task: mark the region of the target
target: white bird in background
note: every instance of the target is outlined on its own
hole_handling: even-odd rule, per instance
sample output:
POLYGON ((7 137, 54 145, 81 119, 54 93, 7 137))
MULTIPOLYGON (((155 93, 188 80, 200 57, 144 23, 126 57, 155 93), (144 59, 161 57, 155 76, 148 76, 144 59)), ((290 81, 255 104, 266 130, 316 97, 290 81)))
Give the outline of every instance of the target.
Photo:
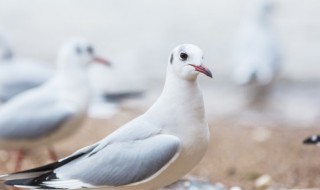
POLYGON ((129 122, 108 136, 97 143, 79 150, 70 156, 48 165, 26 171, 1 176, 0 180, 9 180, 4 183, 17 187, 39 189, 65 189, 98 188, 103 187, 116 190, 132 190, 137 189, 154 190, 170 184, 187 174, 202 158, 206 152, 209 141, 209 132, 206 119, 202 93, 197 81, 198 74, 202 73, 212 78, 210 70, 203 66, 203 54, 201 49, 194 45, 185 44, 177 47, 172 51, 169 60, 165 85, 162 93, 158 99, 146 113, 129 122))
POLYGON ((267 92, 278 73, 280 68, 280 54, 281 54, 278 41, 274 33, 271 21, 273 6, 272 2, 269 0, 257 0, 258 4, 255 8, 254 13, 243 27, 236 45, 234 55, 235 70, 234 71, 234 78, 237 84, 242 85, 252 85, 256 87, 253 93, 258 93, 252 97, 254 99, 267 92))
POLYGON ((54 73, 53 69, 43 63, 33 60, 17 57, 15 54, 9 39, 6 34, 2 33, 0 35, 0 102, 5 102, 20 93, 30 89, 38 86, 42 84, 52 77, 54 73))
MULTIPOLYGON (((19 170, 24 154, 25 150, 34 148, 38 146, 47 146, 51 158, 56 160, 56 156, 51 146, 56 141, 64 138, 72 134, 79 127, 86 117, 86 113, 90 97, 90 92, 89 81, 87 77, 87 68, 90 63, 96 61, 106 63, 108 62, 96 57, 92 45, 83 39, 77 38, 65 44, 62 48, 58 58, 58 70, 55 76, 41 86, 34 88, 16 96, 0 108, 0 149, 18 150, 16 162, 15 170, 19 170)), ((14 74, 12 77, 16 77, 14 74)))

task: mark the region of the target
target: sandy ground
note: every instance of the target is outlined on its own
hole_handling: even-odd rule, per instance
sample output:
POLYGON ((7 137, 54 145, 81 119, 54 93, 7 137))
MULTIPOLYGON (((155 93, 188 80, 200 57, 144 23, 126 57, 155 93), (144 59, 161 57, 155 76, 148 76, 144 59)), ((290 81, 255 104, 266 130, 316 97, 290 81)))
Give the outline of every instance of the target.
MULTIPOLYGON (((229 119, 210 120, 209 124, 211 133, 211 143, 207 154, 203 160, 190 174, 202 179, 215 183, 220 182, 228 187, 237 186, 247 189, 252 189, 256 178, 264 174, 270 175, 273 178, 272 187, 299 188, 303 188, 320 187, 320 148, 313 146, 305 146, 301 144, 302 140, 308 135, 319 132, 319 128, 299 128, 283 126, 272 126, 260 128, 250 125, 239 125, 237 118, 229 119)), ((97 120, 89 119, 81 130, 75 133, 73 137, 67 140, 57 143, 55 147, 60 157, 64 157, 79 148, 97 141, 116 129, 120 125, 131 119, 138 115, 142 111, 132 110, 128 110, 122 112, 109 120, 97 120)), ((50 162, 44 149, 40 149, 29 153, 23 165, 24 170, 29 168, 50 162)), ((10 172, 12 168, 12 160, 6 160, 7 155, 2 152, 1 157, 0 173, 10 172)))

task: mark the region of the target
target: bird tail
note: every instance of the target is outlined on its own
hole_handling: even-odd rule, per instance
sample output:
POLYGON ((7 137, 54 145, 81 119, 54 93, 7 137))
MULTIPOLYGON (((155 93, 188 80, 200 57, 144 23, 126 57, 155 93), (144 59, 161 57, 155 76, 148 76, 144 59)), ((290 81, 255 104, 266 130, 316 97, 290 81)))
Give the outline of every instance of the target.
POLYGON ((65 162, 61 162, 60 161, 56 162, 46 165, 32 169, 18 172, 9 174, 5 174, 0 176, 0 181, 14 180, 23 179, 33 178, 38 177, 59 167, 64 164, 65 164, 65 162))
POLYGON ((41 189, 45 190, 50 189, 63 189, 61 188, 56 188, 47 186, 43 184, 44 181, 57 179, 57 178, 54 172, 49 172, 34 178, 18 179, 16 179, 5 181, 4 185, 13 186, 18 188, 33 189, 41 189))
POLYGON ((36 168, 19 172, 9 174, 1 175, 0 177, 0 181, 5 181, 4 184, 7 185, 16 187, 20 188, 37 189, 58 189, 54 188, 43 185, 43 182, 48 180, 55 179, 57 178, 55 173, 52 171, 84 155, 86 153, 84 152, 80 152, 76 154, 66 158, 53 163, 36 168))
POLYGON ((5 183, 4 184, 9 186, 13 186, 19 188, 35 189, 37 189, 40 187, 38 186, 31 186, 30 184, 32 180, 32 178, 27 178, 29 179, 18 179, 5 181, 5 183))
POLYGON ((13 180, 23 179, 34 178, 46 173, 50 171, 51 170, 53 170, 49 168, 53 168, 53 165, 57 163, 52 163, 54 164, 51 164, 37 168, 29 170, 27 170, 19 172, 8 174, 0 175, 0 181, 4 181, 13 180))

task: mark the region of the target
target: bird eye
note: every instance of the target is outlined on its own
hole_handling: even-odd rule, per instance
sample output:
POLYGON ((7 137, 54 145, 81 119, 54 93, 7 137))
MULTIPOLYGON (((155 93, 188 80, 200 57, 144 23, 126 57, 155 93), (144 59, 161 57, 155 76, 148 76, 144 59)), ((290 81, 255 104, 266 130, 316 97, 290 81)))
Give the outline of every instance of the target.
POLYGON ((183 61, 187 60, 188 56, 189 55, 183 52, 181 52, 180 55, 180 59, 183 61))
POLYGON ((87 47, 87 51, 89 54, 93 54, 93 50, 94 51, 92 47, 90 46, 87 47))

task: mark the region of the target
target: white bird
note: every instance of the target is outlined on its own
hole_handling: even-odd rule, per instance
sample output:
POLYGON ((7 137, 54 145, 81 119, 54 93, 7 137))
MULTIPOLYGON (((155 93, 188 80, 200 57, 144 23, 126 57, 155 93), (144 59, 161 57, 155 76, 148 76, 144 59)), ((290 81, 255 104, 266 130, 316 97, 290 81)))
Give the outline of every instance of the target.
POLYGON ((21 58, 16 55, 10 42, 7 35, 1 33, 0 36, 0 102, 5 102, 20 93, 30 89, 38 86, 42 84, 52 77, 54 73, 53 69, 38 61, 29 59, 21 58))
POLYGON ((105 63, 102 59, 96 57, 93 48, 90 43, 83 39, 77 38, 69 42, 63 46, 59 55, 57 64, 59 69, 54 77, 42 85, 18 95, 8 102, 3 105, 0 109, 0 149, 19 150, 16 162, 15 170, 19 170, 25 150, 32 149, 38 146, 47 146, 52 159, 56 159, 56 155, 50 146, 56 141, 64 138, 72 134, 81 124, 86 117, 86 113, 90 97, 89 86, 89 82, 87 76, 87 67, 91 62, 98 61, 105 63))
POLYGON ((234 74, 234 79, 237 84, 247 86, 251 97, 249 101, 253 105, 263 103, 275 79, 279 73, 281 64, 281 54, 278 40, 275 34, 271 20, 273 5, 270 0, 257 0, 257 4, 249 21, 245 24, 240 32, 240 35, 235 47, 234 58, 235 67, 234 74))
POLYGON ((205 109, 201 90, 198 84, 197 79, 199 72, 212 77, 210 70, 203 66, 203 54, 201 49, 194 45, 184 44, 175 48, 170 55, 164 89, 157 101, 144 114, 129 122, 99 142, 79 150, 73 154, 52 164, 21 172, 1 176, 0 180, 9 180, 4 183, 17 187, 39 189, 66 189, 101 188, 119 190, 132 190, 137 189, 154 190, 169 185, 189 172, 202 158, 206 152, 209 141, 209 133, 208 126, 205 116, 205 109))
POLYGON ((278 41, 274 33, 273 28, 271 21, 272 3, 268 0, 258 0, 259 3, 253 15, 243 28, 240 34, 238 41, 236 45, 234 61, 236 65, 236 68, 234 74, 235 81, 239 84, 247 84, 251 82, 255 82, 259 84, 264 85, 269 84, 273 80, 277 73, 280 66, 280 51, 278 41))

